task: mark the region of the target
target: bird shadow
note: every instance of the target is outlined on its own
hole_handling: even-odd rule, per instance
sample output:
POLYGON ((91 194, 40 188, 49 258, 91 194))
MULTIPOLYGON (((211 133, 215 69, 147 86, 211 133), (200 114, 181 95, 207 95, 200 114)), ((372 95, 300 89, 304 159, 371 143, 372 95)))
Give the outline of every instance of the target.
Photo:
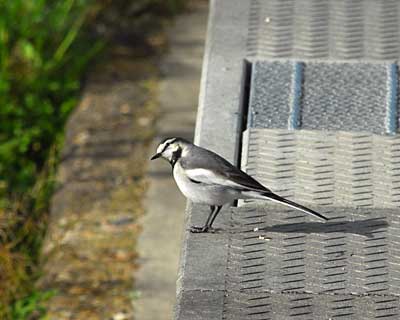
POLYGON ((389 225, 385 217, 378 217, 363 220, 347 221, 331 221, 323 223, 319 222, 311 222, 297 223, 281 224, 259 228, 258 231, 266 232, 287 233, 304 233, 308 234, 315 233, 322 233, 326 234, 333 233, 345 233, 362 235, 373 239, 375 233, 384 231, 389 225))

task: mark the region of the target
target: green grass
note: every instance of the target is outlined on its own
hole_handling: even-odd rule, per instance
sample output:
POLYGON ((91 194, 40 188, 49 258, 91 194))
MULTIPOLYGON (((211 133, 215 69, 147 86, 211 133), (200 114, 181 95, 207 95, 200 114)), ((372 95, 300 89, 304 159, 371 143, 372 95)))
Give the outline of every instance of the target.
POLYGON ((34 281, 40 274, 38 261, 42 240, 46 229, 49 201, 52 193, 59 154, 62 146, 64 125, 69 115, 77 103, 82 80, 89 66, 104 48, 109 38, 129 31, 130 41, 139 37, 145 38, 154 30, 161 26, 159 17, 176 13, 182 8, 185 0, 0 0, 0 210, 0 319, 41 319, 45 313, 41 303, 52 293, 36 291, 34 281), (100 25, 105 32, 96 31, 100 25))
POLYGON ((59 136, 64 123, 73 107, 76 105, 81 76, 91 58, 99 51, 102 43, 84 40, 82 31, 89 12, 89 1, 59 0, 52 1, 46 0, 14 0, 0 2, 0 118, 2 125, 0 129, 0 179, 2 206, 6 208, 10 205, 7 201, 17 198, 26 193, 33 185, 47 158, 51 147, 59 136))
POLYGON ((17 301, 12 305, 11 310, 11 318, 14 320, 36 319, 45 320, 46 318, 46 309, 44 303, 56 293, 52 291, 43 292, 37 291, 33 291, 27 296, 17 301))
POLYGON ((0 107, 0 208, 0 270, 0 319, 23 319, 16 316, 26 303, 25 313, 32 309, 38 300, 32 283, 38 272, 37 266, 41 243, 46 225, 46 214, 53 184, 54 173, 59 149, 61 145, 64 123, 77 101, 82 76, 89 63, 102 47, 102 41, 89 41, 88 35, 85 31, 92 8, 90 1, 82 0, 0 0, 0 107))

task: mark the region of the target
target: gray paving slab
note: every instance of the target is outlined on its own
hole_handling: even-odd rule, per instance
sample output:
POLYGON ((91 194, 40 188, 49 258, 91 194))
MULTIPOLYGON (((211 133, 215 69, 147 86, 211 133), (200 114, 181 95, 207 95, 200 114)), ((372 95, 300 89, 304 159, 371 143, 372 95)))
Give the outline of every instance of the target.
POLYGON ((327 132, 307 130, 293 130, 295 131, 251 128, 246 131, 243 147, 245 150, 242 165, 243 169, 283 196, 292 197, 297 200, 318 205, 354 207, 399 208, 400 196, 398 190, 400 183, 397 175, 400 165, 396 159, 400 156, 400 135, 391 136, 377 135, 364 132, 327 132))
POLYGON ((336 318, 353 319, 398 318, 400 314, 399 305, 400 294, 399 285, 399 230, 398 188, 400 182, 397 178, 397 158, 400 151, 399 136, 374 135, 369 133, 258 129, 250 128, 245 132, 242 168, 272 189, 287 197, 310 207, 330 218, 329 222, 323 223, 297 211, 264 202, 242 202, 234 209, 229 236, 228 258, 226 272, 226 295, 224 319, 332 319, 336 318))
POLYGON ((398 59, 400 55, 400 47, 398 42, 399 32, 399 22, 398 15, 400 2, 396 0, 381 1, 367 0, 350 1, 326 0, 317 1, 313 0, 289 0, 285 1, 277 0, 249 0, 240 2, 243 7, 249 8, 249 24, 247 42, 247 59, 266 59, 285 58, 308 59, 367 60, 392 61, 398 59))
POLYGON ((232 230, 232 247, 230 254, 228 277, 229 289, 233 291, 260 292, 264 291, 286 293, 306 293, 322 295, 326 294, 379 295, 400 296, 397 246, 398 210, 314 207, 333 219, 325 224, 308 216, 300 215, 295 211, 263 203, 243 205, 236 210, 234 218, 235 224, 232 230))
MULTIPOLYGON (((223 210, 216 226, 221 230, 213 234, 207 234, 203 235, 186 232, 184 238, 184 245, 181 257, 181 262, 185 267, 180 270, 178 280, 178 295, 183 291, 208 290, 212 291, 225 289, 225 279, 220 275, 225 273, 226 265, 228 254, 227 250, 229 237, 226 231, 229 227, 228 223, 232 212, 228 210, 223 210)), ((189 205, 188 212, 193 214, 190 215, 191 219, 187 221, 187 225, 203 225, 208 213, 204 207, 189 205)))
POLYGON ((231 231, 231 242, 227 273, 227 284, 224 319, 372 319, 379 318, 398 319, 399 311, 398 270, 397 238, 398 210, 362 208, 354 209, 347 208, 315 207, 319 211, 331 217, 332 221, 324 224, 278 206, 258 202, 244 204, 235 210, 233 227, 231 231))
POLYGON ((398 308, 399 306, 399 301, 398 297, 384 296, 369 296, 341 295, 315 295, 307 293, 285 294, 269 292, 263 292, 254 294, 242 293, 234 293, 227 298, 226 311, 223 319, 239 320, 246 319, 252 320, 273 319, 281 320, 294 319, 306 320, 313 319, 322 319, 326 320, 343 319, 390 319, 394 320, 399 318, 398 308), (248 303, 243 303, 243 301, 248 301, 248 303))
MULTIPOLYGON (((246 62, 242 59, 237 59, 236 47, 245 55, 247 28, 247 9, 241 10, 240 2, 221 2, 211 1, 206 44, 202 73, 198 111, 196 123, 195 139, 196 143, 216 151, 232 161, 238 161, 240 155, 238 145, 243 120, 241 116, 242 101, 245 94, 243 87, 244 76, 246 72, 246 62), (222 79, 230 79, 226 86, 219 86, 222 79), (217 26, 217 21, 224 22, 217 26)), ((225 286, 225 280, 222 276, 225 272, 227 257, 227 236, 222 232, 229 226, 231 218, 231 210, 223 210, 216 221, 215 226, 222 229, 220 233, 207 237, 208 242, 200 235, 185 233, 183 242, 177 289, 177 301, 175 315, 175 319, 192 319, 193 313, 189 310, 196 310, 197 319, 221 319, 223 296, 218 292, 218 299, 210 300, 206 308, 199 308, 195 298, 203 292, 211 292, 223 290, 225 286), (211 316, 209 310, 213 311, 211 316)), ((202 224, 210 209, 203 206, 190 206, 187 211, 188 219, 185 225, 202 224)))
MULTIPOLYGON (((397 161, 399 149, 398 136, 376 135, 396 132, 398 127, 397 68, 395 61, 400 55, 399 37, 400 23, 397 18, 400 7, 399 1, 340 1, 221 0, 212 2, 208 31, 195 141, 217 152, 241 167, 276 192, 322 211, 334 219, 324 225, 296 212, 262 203, 239 203, 234 212, 227 210, 215 221, 222 231, 214 235, 185 235, 180 272, 176 319, 189 319, 192 309, 200 319, 337 319, 399 319, 397 230, 399 185, 397 161), (247 105, 257 99, 259 110, 248 114, 247 105), (219 293, 224 292, 220 314, 221 300, 208 298, 208 293, 219 293), (254 73, 254 63, 261 65, 258 75, 254 73), (283 128, 287 130, 268 130, 268 128, 283 128), (301 128, 317 130, 292 130, 301 128)), ((204 207, 190 206, 188 210, 188 223, 204 218, 206 213, 204 207)))
MULTIPOLYGON (((135 319, 145 320, 172 319, 176 293, 176 282, 183 228, 186 200, 178 190, 172 177, 170 165, 166 162, 154 161, 149 164, 148 173, 149 188, 145 202, 146 213, 141 221, 143 228, 137 247, 140 267, 135 276, 135 289, 138 293, 138 299, 134 300, 135 319)), ((180 136, 193 140, 193 135, 203 53, 206 24, 208 12, 207 2, 201 1, 190 4, 189 11, 177 18, 174 24, 168 31, 169 51, 162 61, 163 80, 160 85, 160 115, 157 125, 157 135, 149 149, 154 151, 162 138, 170 136, 180 136)))
POLYGON ((180 303, 176 312, 178 318, 185 320, 215 320, 222 319, 223 315, 224 293, 223 291, 201 291, 197 290, 193 291, 187 290, 189 291, 182 292, 182 296, 180 298, 180 303))
POLYGON ((319 62, 291 60, 292 61, 255 61, 252 68, 248 127, 330 130, 370 131, 379 134, 395 134, 398 127, 398 98, 399 84, 398 65, 394 63, 362 62, 350 62, 327 61, 319 62))
POLYGON ((195 142, 200 145, 216 151, 231 161, 237 162, 239 157, 239 143, 243 121, 242 117, 243 101, 245 97, 245 89, 243 85, 245 80, 246 70, 245 56, 246 52, 246 43, 248 23, 248 8, 242 5, 240 1, 211 1, 211 5, 201 83, 198 114, 196 121, 195 142))

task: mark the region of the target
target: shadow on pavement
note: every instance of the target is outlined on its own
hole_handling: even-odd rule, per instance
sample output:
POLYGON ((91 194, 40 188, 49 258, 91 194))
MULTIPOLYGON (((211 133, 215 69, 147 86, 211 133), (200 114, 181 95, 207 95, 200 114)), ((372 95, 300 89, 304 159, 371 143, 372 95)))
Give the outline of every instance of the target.
POLYGON ((372 238, 373 238, 375 232, 386 229, 389 225, 385 217, 379 217, 370 219, 351 221, 333 221, 322 223, 324 222, 315 222, 295 223, 274 225, 259 229, 259 231, 267 232, 290 233, 344 233, 357 234, 372 238))

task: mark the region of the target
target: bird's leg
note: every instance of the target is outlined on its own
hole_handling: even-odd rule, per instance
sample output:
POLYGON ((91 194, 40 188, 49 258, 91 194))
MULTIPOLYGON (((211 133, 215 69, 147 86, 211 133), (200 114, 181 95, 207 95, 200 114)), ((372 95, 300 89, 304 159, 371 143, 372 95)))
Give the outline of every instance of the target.
POLYGON ((219 213, 222 207, 223 206, 217 206, 215 211, 214 211, 212 216, 209 222, 207 219, 206 225, 208 226, 208 229, 212 229, 212 225, 214 221, 219 213))
POLYGON ((205 225, 201 227, 196 226, 192 226, 190 229, 190 232, 195 233, 201 233, 208 232, 215 218, 214 216, 216 211, 217 212, 218 212, 220 207, 212 206, 210 206, 211 211, 210 212, 207 218, 205 225))

